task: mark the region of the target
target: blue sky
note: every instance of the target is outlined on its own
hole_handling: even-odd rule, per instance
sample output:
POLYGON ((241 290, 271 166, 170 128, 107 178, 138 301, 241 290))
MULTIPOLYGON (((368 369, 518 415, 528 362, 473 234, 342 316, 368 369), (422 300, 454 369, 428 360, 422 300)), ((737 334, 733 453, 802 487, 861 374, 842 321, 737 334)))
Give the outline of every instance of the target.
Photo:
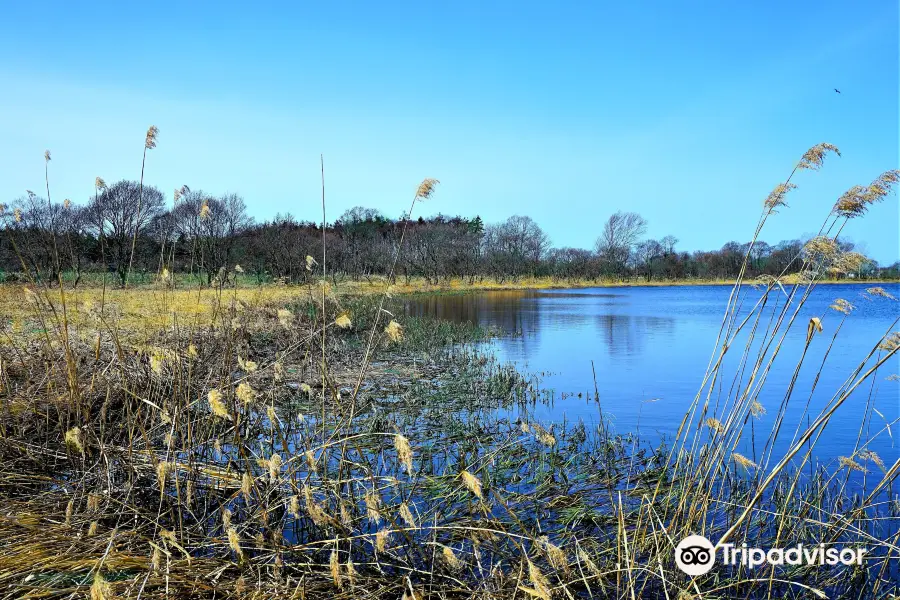
MULTIPOLYGON (((240 192, 259 220, 287 211, 307 220, 320 218, 319 154, 324 153, 329 221, 353 205, 375 206, 391 217, 401 214, 422 177, 438 177, 443 184, 419 214, 479 214, 490 223, 515 213, 532 215, 558 246, 591 247, 607 216, 618 209, 638 211, 649 220, 649 236, 676 235, 681 250, 710 249, 749 238, 765 197, 808 147, 824 140, 838 145, 844 157, 829 159, 821 172, 799 174, 787 208, 773 219, 762 237, 771 243, 814 233, 841 192, 898 165, 898 10, 896 2, 646 2, 531 3, 527 2, 240 4, 7 2, 0 12, 0 202, 43 187, 43 150, 53 151, 51 193, 84 202, 98 174, 108 181, 139 177, 144 132, 151 123, 160 128, 159 146, 149 154, 146 179, 167 193, 181 184, 213 193, 240 192)), ((883 264, 900 258, 898 200, 895 195, 845 231, 883 264)))

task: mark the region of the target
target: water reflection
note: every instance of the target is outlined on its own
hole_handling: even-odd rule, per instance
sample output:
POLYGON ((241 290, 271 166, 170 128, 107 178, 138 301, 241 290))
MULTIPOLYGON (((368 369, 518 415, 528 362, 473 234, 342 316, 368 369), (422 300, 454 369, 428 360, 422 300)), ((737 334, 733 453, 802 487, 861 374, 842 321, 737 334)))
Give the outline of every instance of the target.
POLYGON ((559 338, 553 333, 564 332, 567 340, 553 339, 548 343, 568 346, 567 354, 578 355, 573 349, 583 348, 588 361, 600 349, 612 356, 618 355, 633 357, 640 354, 646 344, 674 331, 675 319, 668 316, 638 315, 629 314, 630 304, 628 297, 619 293, 515 290, 423 297, 410 300, 405 304, 405 313, 411 316, 428 316, 458 322, 469 322, 479 326, 496 328, 510 336, 501 343, 507 351, 514 350, 515 358, 530 359, 546 341, 544 337, 559 338))
POLYGON ((534 310, 535 305, 526 306, 524 301, 534 297, 534 292, 514 291, 493 291, 475 294, 452 294, 444 296, 427 296, 408 301, 405 305, 406 314, 413 316, 428 316, 456 322, 467 322, 486 327, 496 327, 507 333, 515 333, 537 330, 538 311, 534 310))
POLYGON ((625 357, 637 357, 641 355, 646 344, 655 342, 662 336, 673 332, 675 328, 675 319, 666 317, 634 316, 615 314, 601 314, 594 317, 597 331, 604 343, 608 353, 612 357, 620 356, 625 357))
MULTIPOLYGON (((602 288, 573 291, 502 291, 422 297, 407 301, 406 314, 462 321, 499 328, 508 334, 493 342, 490 350, 502 361, 511 361, 524 371, 543 374, 543 388, 553 390, 554 403, 534 408, 539 419, 596 421, 599 410, 593 402, 594 374, 604 414, 614 417, 614 428, 621 433, 637 431, 673 435, 697 392, 713 348, 730 291, 726 286, 602 288)), ((836 325, 829 307, 837 296, 851 299, 857 308, 840 331, 840 343, 830 347, 824 344, 811 344, 805 362, 814 366, 800 371, 795 384, 795 397, 786 408, 786 432, 806 425, 808 414, 818 414, 862 358, 894 324, 900 304, 865 299, 865 286, 817 287, 799 315, 797 323, 806 323, 812 316, 821 317, 828 329, 836 325)), ((827 451, 835 456, 851 456, 857 449, 861 416, 869 402, 892 428, 900 419, 900 387, 880 376, 863 395, 850 401, 857 409, 838 412, 829 426, 827 451)), ((752 422, 761 431, 769 431, 793 375, 797 357, 805 345, 806 327, 798 326, 790 331, 783 344, 780 358, 771 368, 758 400, 768 412, 752 422)), ((740 352, 726 359, 724 382, 713 399, 724 402, 744 378, 734 371, 740 352)), ((883 434, 869 446, 885 459, 896 459, 898 452, 892 438, 883 434)), ((749 446, 737 449, 753 457, 753 435, 747 435, 749 446)), ((892 284, 887 291, 900 297, 900 287, 892 284)), ((747 290, 750 299, 758 292, 747 290)), ((778 444, 789 443, 789 435, 778 444)))

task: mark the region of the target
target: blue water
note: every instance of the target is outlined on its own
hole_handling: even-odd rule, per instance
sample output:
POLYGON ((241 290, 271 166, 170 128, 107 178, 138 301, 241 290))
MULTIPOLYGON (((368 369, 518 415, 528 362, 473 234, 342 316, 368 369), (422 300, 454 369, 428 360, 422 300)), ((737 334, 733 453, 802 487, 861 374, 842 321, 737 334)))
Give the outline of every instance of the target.
MULTIPOLYGON (((601 409, 617 433, 635 432, 648 439, 674 436, 685 413, 699 389, 718 334, 731 288, 724 286, 675 286, 671 287, 634 287, 570 290, 485 292, 410 300, 406 312, 497 327, 505 333, 488 347, 503 361, 513 361, 521 370, 542 375, 543 387, 552 389, 552 401, 529 409, 539 420, 597 422, 601 409), (594 371, 600 402, 594 399, 594 371)), ((814 289, 785 340, 758 398, 768 413, 747 424, 740 448, 745 455, 759 457, 805 344, 810 317, 820 317, 824 331, 815 336, 803 361, 775 448, 776 454, 788 447, 799 427, 801 433, 887 332, 899 330, 900 302, 865 294, 865 284, 821 285, 814 289), (844 315, 828 308, 836 298, 844 298, 856 307, 844 323, 822 369, 822 360, 844 315)), ((840 406, 813 452, 819 461, 827 461, 867 448, 878 453, 888 466, 900 457, 900 382, 886 379, 900 370, 900 359, 892 359, 840 406)), ((737 364, 746 341, 746 330, 728 352, 722 379, 710 401, 725 403, 732 389, 743 389, 750 371, 736 385, 737 364)), ((759 338, 771 324, 769 316, 787 300, 781 291, 773 293, 759 325, 759 338)), ((742 315, 763 293, 747 287, 742 315)), ((882 285, 888 293, 900 299, 900 285, 882 285)), ((879 475, 877 466, 869 464, 874 476, 879 475)))

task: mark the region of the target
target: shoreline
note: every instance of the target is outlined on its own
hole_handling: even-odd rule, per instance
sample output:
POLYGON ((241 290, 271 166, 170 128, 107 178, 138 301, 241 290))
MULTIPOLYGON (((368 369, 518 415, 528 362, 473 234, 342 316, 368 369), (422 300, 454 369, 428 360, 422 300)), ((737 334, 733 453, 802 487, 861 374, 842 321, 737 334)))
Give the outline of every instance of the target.
MULTIPOLYGON (((354 295, 366 295, 387 291, 392 294, 436 293, 440 292, 461 293, 472 291, 496 291, 605 288, 735 286, 736 280, 704 279, 660 280, 655 281, 557 280, 548 277, 524 278, 517 281, 498 282, 493 279, 472 283, 457 279, 442 283, 432 284, 419 279, 406 283, 399 281, 389 286, 382 276, 369 281, 351 280, 328 281, 329 291, 354 295)), ((157 283, 138 283, 125 288, 109 285, 105 286, 108 293, 163 291, 178 292, 218 291, 220 288, 206 286, 200 287, 195 284, 168 286, 157 283)), ((290 284, 240 282, 221 287, 221 292, 264 290, 304 291, 317 286, 315 282, 290 284)), ((815 285, 885 285, 900 284, 900 280, 882 279, 859 280, 839 279, 818 280, 815 285)), ((101 290, 104 286, 94 282, 84 282, 76 287, 65 285, 66 293, 92 292, 101 290)), ((20 289, 35 287, 27 282, 0 282, 0 290, 20 289)), ((782 279, 782 285, 797 285, 796 277, 789 276, 782 279)), ((762 284, 760 279, 745 279, 742 283, 746 285, 762 284)))
MULTIPOLYGON (((426 284, 422 282, 415 282, 408 284, 398 283, 389 287, 382 281, 376 282, 340 282, 334 288, 335 292, 353 295, 366 295, 384 292, 389 288, 390 293, 396 295, 460 294, 474 292, 507 291, 531 291, 603 288, 680 287, 700 287, 707 286, 730 287, 735 285, 735 280, 677 280, 642 282, 634 281, 553 281, 549 279, 529 279, 512 282, 499 283, 492 281, 470 283, 455 281, 445 284, 426 284)), ((838 286, 855 284, 874 286, 900 284, 898 280, 826 280, 817 282, 816 285, 834 285, 838 286)), ((743 281, 744 286, 762 283, 756 279, 743 281)), ((790 279, 782 282, 788 287, 799 283, 790 279)))

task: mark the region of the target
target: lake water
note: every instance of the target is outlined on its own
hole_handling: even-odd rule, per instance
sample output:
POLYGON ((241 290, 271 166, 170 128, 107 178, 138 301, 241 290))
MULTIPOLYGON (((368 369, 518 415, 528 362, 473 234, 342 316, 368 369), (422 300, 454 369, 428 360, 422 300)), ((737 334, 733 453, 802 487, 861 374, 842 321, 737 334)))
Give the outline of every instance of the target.
MULTIPOLYGON (((408 315, 435 317, 497 327, 505 333, 489 345, 501 360, 514 362, 521 370, 542 375, 543 387, 553 389, 553 401, 530 409, 539 420, 597 422, 601 409, 618 433, 636 432, 649 440, 674 436, 701 383, 718 334, 731 288, 724 286, 675 286, 667 287, 634 287, 533 291, 497 291, 417 298, 405 305, 408 315), (600 402, 594 401, 594 371, 600 402)), ((900 303, 867 295, 863 284, 821 285, 814 290, 787 336, 758 400, 768 412, 748 426, 741 449, 748 456, 758 456, 783 400, 805 342, 810 317, 821 317, 824 332, 815 337, 807 352, 786 411, 785 424, 774 449, 785 450, 798 428, 813 419, 886 333, 897 330, 900 303), (843 298, 857 307, 846 319, 830 352, 827 348, 844 315, 828 308, 836 298, 843 298)), ((820 461, 851 455, 866 442, 889 466, 900 454, 900 382, 886 379, 900 370, 900 360, 890 360, 839 408, 814 452, 820 461)), ((723 402, 728 396, 745 338, 739 337, 726 361, 721 389, 711 399, 723 402)), ((772 294, 767 316, 786 302, 785 293, 772 294)), ((748 287, 745 307, 754 303, 763 293, 748 287)), ((883 289, 900 299, 900 285, 885 285, 883 289)), ((758 326, 763 330, 770 325, 767 317, 758 326)))

